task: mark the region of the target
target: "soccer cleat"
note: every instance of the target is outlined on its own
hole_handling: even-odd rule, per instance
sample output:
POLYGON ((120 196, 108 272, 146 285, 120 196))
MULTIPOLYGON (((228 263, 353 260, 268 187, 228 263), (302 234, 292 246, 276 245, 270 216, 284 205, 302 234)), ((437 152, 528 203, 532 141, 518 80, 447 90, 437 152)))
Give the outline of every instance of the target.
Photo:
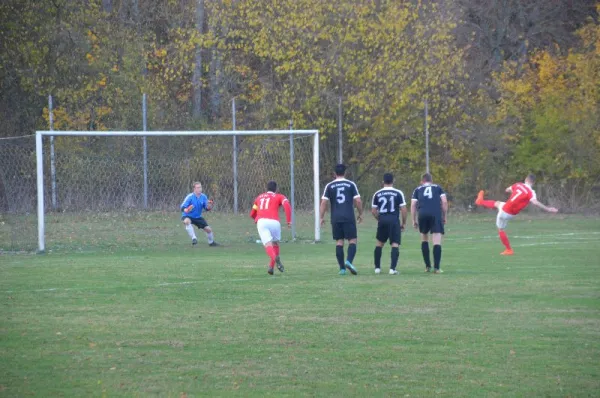
POLYGON ((284 267, 281 261, 280 256, 276 256, 275 260, 277 268, 280 272, 284 272, 284 267))
POLYGON ((198 242, 199 241, 195 238, 193 238, 192 241, 192 245, 196 245, 198 242))
POLYGON ((346 270, 344 269, 340 269, 339 274, 340 275, 346 275, 346 270))
POLYGON ((499 254, 506 256, 514 255, 514 251, 511 249, 507 249, 502 252, 499 254))
POLYGON ((399 273, 400 272, 394 269, 390 269, 389 274, 392 275, 398 275, 399 273))
POLYGON ((380 274, 381 271, 380 268, 375 268, 375 274, 380 274))
POLYGON ((273 275, 274 273, 274 269, 273 267, 269 267, 267 272, 268 272, 269 275, 273 275))
POLYGON ((215 241, 213 241, 213 242, 209 244, 209 246, 214 247, 222 246, 220 244, 215 241))
POLYGON ((444 273, 442 272, 444 271, 438 268, 436 269, 434 269, 433 273, 436 274, 444 273))
POLYGON ((481 205, 484 199, 484 192, 482 189, 478 194, 475 203, 477 205, 481 205))
POLYGON ((426 274, 427 273, 431 272, 431 267, 426 267, 425 270, 426 274))
POLYGON ((353 265, 350 261, 346 260, 345 264, 346 268, 350 270, 350 271, 353 275, 357 275, 357 271, 353 265))

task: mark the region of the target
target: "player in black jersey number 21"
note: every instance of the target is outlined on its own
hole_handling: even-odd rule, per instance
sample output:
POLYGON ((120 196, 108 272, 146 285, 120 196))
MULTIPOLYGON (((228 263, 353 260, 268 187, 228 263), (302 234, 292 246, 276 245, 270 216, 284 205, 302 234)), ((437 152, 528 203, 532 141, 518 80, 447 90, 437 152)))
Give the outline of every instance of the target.
POLYGON ((382 251, 384 244, 389 240, 391 247, 391 263, 389 275, 398 275, 396 268, 399 256, 399 246, 401 242, 401 233, 405 227, 407 216, 407 212, 405 198, 403 192, 393 187, 393 176, 390 172, 383 175, 383 188, 375 192, 372 201, 372 214, 378 221, 376 237, 377 242, 374 253, 375 273, 379 274, 381 270, 380 267, 382 251), (400 222, 400 214, 402 218, 402 222, 400 222))

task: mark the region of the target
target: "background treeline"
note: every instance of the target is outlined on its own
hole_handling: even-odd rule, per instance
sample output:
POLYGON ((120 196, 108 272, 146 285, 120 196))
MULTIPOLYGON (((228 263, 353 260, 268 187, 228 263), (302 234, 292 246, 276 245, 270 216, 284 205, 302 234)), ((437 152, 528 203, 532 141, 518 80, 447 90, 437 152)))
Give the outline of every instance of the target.
MULTIPOLYGON (((339 110, 343 119, 344 161, 351 166, 352 177, 369 191, 376 189, 383 171, 395 171, 408 195, 425 167, 423 124, 424 101, 428 101, 432 172, 458 205, 467 205, 480 187, 499 193, 505 185, 531 171, 539 175, 538 193, 558 206, 577 210, 594 207, 594 195, 600 195, 600 26, 598 22, 599 2, 588 0, 457 0, 453 1, 323 0, 4 0, 0 6, 0 137, 24 136, 48 127, 47 96, 54 96, 54 129, 91 130, 142 130, 141 96, 148 94, 148 124, 150 130, 232 129, 231 100, 237 98, 237 129, 287 128, 291 119, 295 128, 318 128, 322 134, 323 182, 328 178, 337 156, 339 110)), ((206 154, 206 147, 181 140, 161 144, 163 158, 191 156, 202 170, 229 170, 230 157, 206 154)), ((56 140, 57 150, 94 150, 89 140, 56 140)), ((139 144, 135 149, 119 146, 119 151, 139 151, 139 144)))

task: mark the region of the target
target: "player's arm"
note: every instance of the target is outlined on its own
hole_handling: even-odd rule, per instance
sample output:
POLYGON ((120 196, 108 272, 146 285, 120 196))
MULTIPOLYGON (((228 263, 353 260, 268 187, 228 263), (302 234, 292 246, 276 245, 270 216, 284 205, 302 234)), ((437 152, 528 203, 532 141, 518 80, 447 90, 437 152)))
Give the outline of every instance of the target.
POLYGON ((208 199, 208 197, 207 196, 203 194, 202 199, 202 208, 208 211, 211 211, 213 207, 213 201, 208 199))
POLYGON ((404 230, 406 223, 407 219, 407 215, 408 211, 406 205, 402 205, 400 209, 401 215, 401 226, 402 230, 404 230))
POLYGON ((538 201, 537 198, 532 198, 530 202, 536 206, 548 212, 555 213, 559 212, 557 211, 559 210, 553 207, 549 207, 538 201))
POLYGON ((362 216, 363 212, 362 201, 360 197, 361 196, 355 196, 353 200, 354 200, 354 205, 358 211, 357 221, 360 223, 362 222, 362 216))
POLYGON ((361 198, 357 187, 355 183, 352 183, 352 186, 351 190, 352 192, 354 205, 358 211, 357 221, 360 223, 362 222, 363 207, 361 198))
POLYGON ((320 224, 323 225, 325 221, 324 218, 327 210, 329 200, 327 199, 322 198, 320 205, 320 224))
POLYGON ((371 213, 377 221, 379 218, 379 211, 378 206, 376 203, 376 196, 374 195, 372 199, 371 213))
POLYGON ((254 220, 256 221, 256 219, 259 207, 256 201, 253 204, 250 214, 250 217, 254 220))
POLYGON ((513 186, 510 186, 506 188, 505 191, 507 193, 511 194, 513 190, 512 187, 513 186))
POLYGON ((371 210, 372 215, 373 215, 376 220, 379 220, 379 211, 378 207, 372 207, 371 210))
POLYGON ((285 213, 286 217, 286 222, 287 220, 288 227, 291 226, 291 219, 292 211, 291 206, 289 201, 285 196, 282 201, 282 205, 284 208, 285 213))
POLYGON ((413 199, 415 198, 411 199, 411 215, 412 221, 414 228, 417 228, 418 227, 417 220, 417 207, 418 199, 413 199))
POLYGON ((211 211, 213 209, 214 205, 214 201, 211 199, 207 199, 207 200, 204 205, 204 207, 207 211, 211 211))
POLYGON ((180 206, 181 211, 187 213, 188 213, 193 209, 193 205, 191 203, 192 198, 191 195, 188 195, 184 200, 180 206))
POLYGON ((445 194, 442 194, 440 198, 441 199, 442 217, 443 223, 446 223, 446 218, 448 210, 448 205, 447 198, 445 194))

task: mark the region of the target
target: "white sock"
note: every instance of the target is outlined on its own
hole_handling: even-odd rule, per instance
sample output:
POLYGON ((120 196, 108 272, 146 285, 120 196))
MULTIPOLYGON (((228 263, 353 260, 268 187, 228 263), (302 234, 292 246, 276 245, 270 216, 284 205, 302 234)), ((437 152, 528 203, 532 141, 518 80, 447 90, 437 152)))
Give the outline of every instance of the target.
POLYGON ((187 232, 191 239, 196 239, 196 236, 194 230, 193 225, 189 224, 191 225, 186 225, 185 228, 187 232))
POLYGON ((213 232, 209 232, 211 233, 207 233, 207 235, 208 243, 211 244, 214 242, 214 237, 213 232))

